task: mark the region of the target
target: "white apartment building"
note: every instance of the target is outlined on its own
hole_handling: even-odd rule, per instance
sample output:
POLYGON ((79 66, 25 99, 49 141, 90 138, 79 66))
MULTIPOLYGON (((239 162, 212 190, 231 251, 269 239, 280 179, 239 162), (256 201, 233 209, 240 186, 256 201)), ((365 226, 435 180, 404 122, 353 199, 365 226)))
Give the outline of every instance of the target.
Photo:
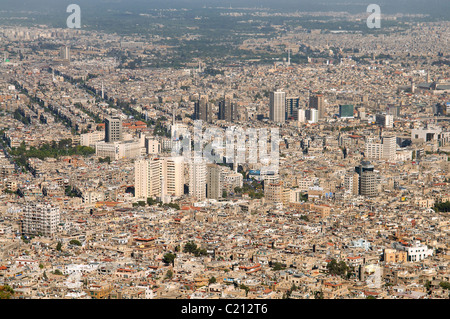
POLYGON ((140 159, 135 161, 135 197, 139 199, 146 199, 150 197, 156 198, 161 196, 161 163, 159 158, 151 158, 149 159, 140 159))
POLYGON ((157 139, 153 138, 147 138, 149 137, 145 138, 145 144, 146 154, 159 154, 161 151, 161 145, 160 143, 157 139))
POLYGON ((184 158, 181 156, 176 156, 172 157, 167 157, 161 158, 161 174, 164 179, 164 191, 165 195, 176 197, 181 197, 184 193, 184 158))
POLYGON ((237 187, 243 187, 243 178, 242 174, 233 171, 228 173, 223 176, 223 189, 227 191, 228 192, 234 192, 234 188, 237 187))
POLYGON ((350 171, 345 175, 344 179, 344 183, 345 193, 347 193, 353 195, 358 195, 359 191, 359 176, 356 172, 352 171, 350 171))
POLYGON ((96 143, 104 140, 105 138, 105 131, 96 131, 92 132, 83 134, 80 135, 80 145, 85 146, 91 147, 95 147, 95 145, 96 143))
POLYGON ((294 118, 297 122, 302 123, 304 123, 306 121, 306 117, 305 110, 303 109, 298 109, 294 110, 294 118))
POLYGON ((365 145, 365 154, 366 158, 370 159, 377 160, 383 159, 392 161, 396 160, 396 153, 397 149, 396 138, 395 136, 386 136, 382 138, 382 143, 375 142, 373 138, 368 138, 368 139, 365 145))
POLYGON ((189 167, 189 195, 194 198, 198 201, 202 201, 206 199, 206 161, 202 158, 194 158, 189 167))
POLYGON ((162 158, 154 157, 146 159, 140 159, 135 161, 135 197, 141 199, 145 199, 149 197, 156 198, 162 198, 164 201, 166 196, 175 197, 181 197, 184 193, 184 160, 182 156, 176 157, 164 157, 162 158))
POLYGON ((271 122, 280 123, 284 123, 285 121, 286 98, 286 93, 279 90, 274 92, 270 92, 269 118, 271 122))
POLYGON ((94 204, 99 201, 103 201, 105 198, 105 196, 103 192, 96 191, 92 189, 88 189, 90 190, 82 191, 82 199, 83 203, 88 204, 94 204))
POLYGON ((302 179, 297 178, 297 184, 300 191, 307 191, 309 188, 310 187, 314 185, 315 179, 311 178, 300 178, 302 179))
POLYGON ((141 148, 139 140, 133 140, 129 141, 119 141, 110 143, 102 142, 95 143, 96 155, 100 157, 108 157, 112 160, 126 159, 131 159, 139 157, 141 154, 141 148))
POLYGON ((428 257, 433 255, 433 249, 428 248, 428 246, 420 243, 420 241, 416 240, 415 240, 413 244, 410 246, 406 246, 399 244, 401 243, 396 243, 394 244, 394 248, 408 252, 407 253, 407 261, 412 262, 420 261, 428 257))
POLYGON ((367 142, 365 146, 365 156, 369 159, 373 159, 378 160, 382 158, 383 156, 383 145, 380 143, 367 142))
POLYGON ((57 233, 58 225, 60 221, 60 211, 58 207, 53 206, 49 204, 41 203, 32 203, 25 206, 23 210, 24 217, 22 221, 22 235, 36 235, 40 234, 47 237, 51 237, 57 233))
POLYGON ((309 123, 317 123, 319 119, 319 111, 316 109, 311 108, 306 110, 305 113, 306 118, 309 123))
POLYGON ((290 195, 289 202, 292 203, 297 203, 302 202, 302 200, 304 192, 298 188, 294 188, 296 189, 290 189, 290 195))
POLYGON ((383 137, 382 138, 382 144, 383 146, 382 157, 387 160, 395 160, 396 156, 397 143, 396 142, 396 136, 385 136, 383 137))
POLYGON ((412 152, 414 152, 410 149, 406 149, 404 150, 400 150, 396 152, 396 156, 395 160, 398 161, 407 161, 412 160, 412 152))

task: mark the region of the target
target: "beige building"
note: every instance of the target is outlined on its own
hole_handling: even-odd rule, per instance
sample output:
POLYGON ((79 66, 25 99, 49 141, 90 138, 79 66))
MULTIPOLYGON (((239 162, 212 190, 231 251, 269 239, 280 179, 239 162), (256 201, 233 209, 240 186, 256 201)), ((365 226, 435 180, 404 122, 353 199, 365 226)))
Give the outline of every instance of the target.
POLYGON ((385 249, 384 252, 384 261, 387 263, 403 263, 407 261, 407 255, 406 251, 402 251, 394 249, 385 249))
POLYGON ((135 197, 138 198, 145 199, 149 197, 156 198, 162 198, 165 202, 166 196, 173 197, 179 197, 183 195, 184 191, 184 164, 183 157, 179 156, 180 157, 165 157, 161 158, 157 157, 153 157, 146 159, 140 159, 135 161, 135 197))
POLYGON ((206 180, 207 188, 207 198, 212 199, 218 199, 222 197, 222 185, 221 181, 222 169, 223 168, 218 165, 214 164, 207 164, 207 182, 206 180))
POLYGON ((194 198, 198 201, 202 201, 206 199, 206 174, 207 176, 206 162, 201 158, 194 158, 189 167, 189 195, 194 198))
POLYGON ((121 141, 109 143, 103 142, 97 142, 95 145, 96 151, 96 155, 100 157, 108 157, 112 160, 127 159, 131 159, 139 157, 141 154, 141 148, 139 140, 135 141, 131 140, 129 141, 121 141))

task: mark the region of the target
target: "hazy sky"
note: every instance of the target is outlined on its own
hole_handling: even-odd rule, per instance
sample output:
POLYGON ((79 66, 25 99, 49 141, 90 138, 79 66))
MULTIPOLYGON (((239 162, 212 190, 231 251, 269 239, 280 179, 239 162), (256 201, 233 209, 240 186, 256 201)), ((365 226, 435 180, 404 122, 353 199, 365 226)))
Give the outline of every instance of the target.
POLYGON ((121 9, 140 10, 146 10, 156 8, 199 8, 205 6, 210 6, 257 7, 265 7, 296 10, 314 11, 315 10, 360 12, 371 3, 379 4, 384 12, 422 13, 435 12, 442 12, 443 14, 450 15, 450 0, 24 0, 20 1, 14 0, 0 0, 1 8, 8 10, 34 10, 42 12, 47 10, 51 11, 66 7, 69 4, 74 3, 86 8, 102 10, 112 9, 115 10, 121 9))
MULTIPOLYGON (((382 15, 395 13, 414 14, 422 13, 430 15, 434 19, 450 21, 450 0, 0 0, 0 23, 8 23, 9 18, 26 17, 33 18, 37 24, 63 25, 67 16, 66 9, 69 4, 76 4, 80 5, 84 23, 91 24, 101 20, 112 22, 125 12, 129 12, 133 14, 144 13, 152 13, 152 10, 171 8, 179 9, 183 8, 195 10, 204 7, 232 7, 237 8, 247 7, 270 8, 279 11, 300 11, 304 12, 313 11, 331 11, 348 12, 352 14, 365 13, 368 5, 373 3, 380 5, 382 15)), ((17 18, 16 23, 21 21, 17 18)), ((208 13, 200 12, 204 15, 208 13)))

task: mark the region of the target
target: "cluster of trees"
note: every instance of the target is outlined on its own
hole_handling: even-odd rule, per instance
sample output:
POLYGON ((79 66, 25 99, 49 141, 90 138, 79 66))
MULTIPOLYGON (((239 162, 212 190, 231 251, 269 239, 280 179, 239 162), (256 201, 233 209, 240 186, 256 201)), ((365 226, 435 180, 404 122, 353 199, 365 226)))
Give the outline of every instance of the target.
POLYGON ((441 202, 435 203, 434 208, 435 211, 438 212, 450 212, 450 202, 448 201, 444 202, 441 202))
POLYGON ((16 157, 17 163, 22 166, 26 166, 27 162, 29 158, 38 158, 42 160, 46 158, 57 158, 61 156, 79 155, 86 156, 91 155, 95 153, 95 149, 85 146, 78 145, 74 147, 72 145, 72 141, 70 138, 61 140, 59 142, 53 141, 50 143, 44 143, 38 148, 32 146, 27 150, 26 146, 24 142, 17 148, 13 148, 10 152, 12 156, 16 157))
POLYGON ((243 194, 246 193, 252 198, 260 199, 260 198, 264 197, 263 186, 255 181, 250 182, 252 183, 244 183, 242 188, 240 187, 235 187, 234 189, 235 193, 239 194, 243 194))
POLYGON ((78 246, 82 246, 81 242, 77 240, 74 239, 70 241, 69 244, 78 246))
POLYGON ((145 201, 139 201, 135 203, 132 203, 133 208, 134 207, 138 207, 138 206, 142 207, 146 206, 146 205, 145 201))
POLYGON ((173 271, 169 269, 166 273, 165 278, 166 279, 172 279, 173 275, 173 271))
POLYGON ((450 283, 446 281, 442 281, 444 282, 440 282, 440 285, 443 289, 450 290, 450 283))
POLYGON ((300 219, 305 221, 308 222, 309 220, 308 216, 304 215, 302 215, 301 214, 300 219))
POLYGON ((176 257, 176 254, 170 253, 166 253, 163 257, 163 262, 167 264, 172 264, 172 266, 176 257))
POLYGON ((283 263, 277 262, 271 263, 270 261, 270 265, 274 271, 284 270, 285 269, 285 265, 281 264, 283 263))
POLYGON ((294 283, 289 290, 284 294, 283 295, 283 299, 289 299, 290 295, 291 297, 292 292, 293 292, 299 289, 299 287, 297 287, 294 283))
POLYGON ((240 284, 239 287, 241 289, 245 290, 246 294, 247 297, 248 295, 249 290, 250 292, 250 288, 244 284, 240 284))
POLYGON ((52 274, 61 276, 64 274, 58 269, 56 269, 56 270, 52 272, 52 274))
POLYGON ((79 197, 79 195, 77 191, 70 185, 65 188, 65 195, 69 197, 79 197))
POLYGON ((166 203, 164 204, 160 201, 158 201, 150 197, 146 199, 148 200, 146 201, 139 201, 135 203, 132 204, 133 207, 142 207, 146 206, 146 204, 150 206, 157 205, 158 205, 161 207, 169 208, 173 208, 177 210, 181 209, 180 208, 179 204, 175 203, 166 203))
POLYGON ((104 158, 100 158, 98 159, 99 163, 106 163, 110 164, 111 162, 111 160, 109 156, 108 156, 104 158))
POLYGON ((186 253, 191 253, 195 255, 196 257, 208 255, 206 249, 201 249, 193 242, 188 242, 184 247, 183 251, 186 253))
POLYGON ((330 275, 337 275, 343 277, 348 275, 350 270, 350 269, 347 264, 343 261, 340 261, 339 263, 334 259, 332 259, 327 265, 327 269, 330 275))
POLYGON ((13 289, 8 285, 2 285, 4 286, 0 286, 0 299, 11 299, 12 296, 13 298, 14 293, 15 293, 13 289))
POLYGON ((162 124, 162 120, 164 119, 159 118, 156 122, 153 133, 156 136, 160 136, 169 137, 171 136, 171 132, 162 124))

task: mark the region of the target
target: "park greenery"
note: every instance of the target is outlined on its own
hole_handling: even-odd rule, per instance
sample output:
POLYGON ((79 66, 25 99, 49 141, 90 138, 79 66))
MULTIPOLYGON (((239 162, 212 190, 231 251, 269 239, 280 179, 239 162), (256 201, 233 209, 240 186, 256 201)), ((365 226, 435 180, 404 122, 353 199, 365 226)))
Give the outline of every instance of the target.
POLYGON ((173 264, 176 257, 176 254, 170 253, 166 253, 163 257, 163 262, 167 264, 173 264))
POLYGON ((0 299, 11 299, 13 296, 15 292, 14 292, 13 288, 12 288, 8 285, 4 285, 0 286, 0 299))
POLYGON ((183 250, 186 253, 191 253, 195 255, 196 257, 208 255, 206 249, 202 249, 198 247, 197 246, 193 241, 186 243, 183 250))
POLYGON ((69 244, 77 246, 82 246, 81 242, 77 240, 74 239, 70 241, 69 244))
POLYGON ((53 140, 51 143, 44 143, 38 148, 31 146, 28 149, 23 141, 20 146, 16 148, 12 148, 10 154, 14 156, 17 164, 24 167, 27 166, 27 162, 29 158, 37 158, 43 160, 46 158, 58 158, 62 156, 68 156, 77 155, 86 156, 91 155, 95 153, 94 149, 90 147, 78 145, 76 146, 72 146, 72 139, 63 139, 58 142, 53 140))
POLYGON ((343 277, 347 276, 350 270, 350 269, 345 262, 346 261, 340 261, 339 263, 334 259, 332 259, 327 265, 327 269, 330 275, 335 275, 343 277))
POLYGON ((435 211, 438 212, 450 212, 450 202, 448 201, 444 202, 441 202, 435 203, 434 208, 435 211))

